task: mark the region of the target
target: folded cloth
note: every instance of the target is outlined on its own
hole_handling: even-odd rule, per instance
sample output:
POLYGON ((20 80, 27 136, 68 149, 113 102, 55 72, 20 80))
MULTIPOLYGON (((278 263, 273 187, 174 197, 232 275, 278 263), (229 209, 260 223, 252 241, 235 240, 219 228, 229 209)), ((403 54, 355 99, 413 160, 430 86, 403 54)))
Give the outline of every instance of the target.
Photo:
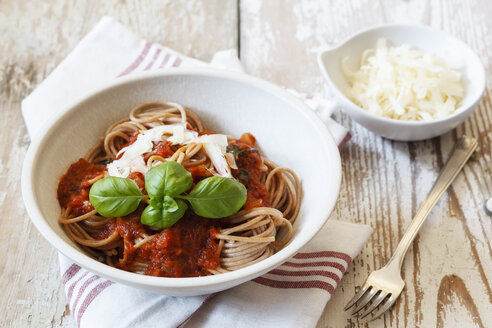
MULTIPOLYGON (((329 221, 318 235, 296 255, 281 266, 263 276, 226 291, 211 295, 192 297, 173 297, 154 294, 112 282, 87 271, 60 254, 61 275, 70 309, 79 327, 194 327, 230 326, 239 327, 311 327, 315 326, 325 306, 352 260, 360 251, 372 232, 369 226, 336 221, 329 221)), ((143 40, 122 25, 108 17, 104 17, 96 26, 59 65, 22 103, 22 112, 30 135, 34 136, 42 124, 51 116, 66 109, 73 101, 111 79, 136 72, 173 67, 186 67, 208 66, 244 72, 235 51, 224 51, 217 53, 209 64, 185 56, 163 46, 143 40)), ((289 90, 305 100, 308 105, 320 115, 339 145, 343 144, 350 136, 348 131, 329 117, 336 107, 335 102, 315 96, 308 96, 289 90)))

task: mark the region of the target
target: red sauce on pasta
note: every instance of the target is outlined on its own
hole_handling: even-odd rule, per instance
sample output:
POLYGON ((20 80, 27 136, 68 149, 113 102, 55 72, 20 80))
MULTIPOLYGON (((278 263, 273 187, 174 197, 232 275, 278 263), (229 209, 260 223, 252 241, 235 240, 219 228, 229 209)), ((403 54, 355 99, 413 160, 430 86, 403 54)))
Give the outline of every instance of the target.
POLYGON ((250 209, 256 207, 267 206, 267 207, 271 206, 268 192, 264 184, 260 180, 261 168, 263 164, 261 157, 257 149, 253 147, 255 143, 255 139, 253 135, 246 133, 233 143, 241 150, 237 157, 236 164, 238 168, 237 170, 232 170, 233 176, 246 186, 248 191, 246 204, 244 205, 245 209, 250 209))
POLYGON ((133 180, 142 191, 143 192, 146 194, 145 187, 145 179, 144 175, 140 172, 131 172, 128 177, 129 179, 133 180))
MULTIPOLYGON (((166 277, 188 277, 209 275, 209 271, 218 267, 220 254, 219 243, 215 236, 219 233, 221 226, 227 226, 228 219, 217 220, 202 218, 191 212, 187 212, 184 217, 171 227, 157 233, 149 227, 140 223, 140 214, 145 206, 141 204, 137 211, 128 216, 110 219, 105 223, 103 228, 89 234, 96 240, 106 239, 116 232, 119 236, 121 245, 112 257, 113 263, 119 268, 130 271, 138 271, 139 263, 148 263, 144 268, 144 273, 148 275, 166 277), (145 237, 155 235, 147 241, 145 237)), ((89 201, 89 190, 93 179, 104 174, 106 170, 106 166, 89 163, 84 158, 71 165, 66 174, 62 177, 58 187, 58 199, 62 208, 70 208, 71 216, 79 216, 94 209, 89 201)), ((238 169, 232 170, 233 176, 247 187, 247 201, 243 208, 248 209, 263 206, 270 206, 268 190, 260 180, 263 162, 258 151, 254 146, 255 138, 250 134, 245 134, 239 139, 230 142, 241 150, 236 159, 238 169)), ((194 183, 212 175, 205 165, 200 164, 186 168, 192 175, 194 183)), ((175 150, 169 141, 154 143, 153 152, 158 155, 167 158, 173 155, 175 150)), ((145 192, 145 178, 143 174, 138 172, 133 172, 128 176, 145 192)), ((130 145, 137 139, 138 133, 134 133, 123 147, 130 145)), ((200 134, 208 134, 212 132, 207 131, 200 134)))
POLYGON ((201 164, 202 165, 193 166, 185 168, 191 173, 195 183, 196 182, 197 182, 203 178, 212 176, 212 174, 207 168, 205 165, 201 164))
POLYGON ((135 248, 135 241, 155 233, 148 227, 140 223, 139 215, 132 216, 110 220, 101 232, 93 237, 100 240, 108 237, 116 231, 122 240, 123 246, 119 254, 114 256, 116 265, 123 270, 134 271, 139 263, 149 263, 145 271, 146 275, 165 277, 188 277, 208 275, 208 269, 215 269, 219 263, 219 251, 218 242, 215 236, 219 232, 218 228, 219 220, 215 221, 197 216, 192 213, 188 214, 171 227, 159 232, 150 240, 135 248))
POLYGON ((156 154, 164 158, 167 158, 173 155, 175 151, 174 151, 172 147, 172 143, 166 140, 167 141, 161 141, 156 144, 155 144, 153 149, 156 154))
POLYGON ((190 213, 170 228, 165 229, 154 237, 151 242, 141 248, 142 250, 139 256, 144 259, 149 259, 150 261, 145 273, 153 276, 176 277, 188 277, 209 275, 207 269, 213 269, 217 267, 219 263, 219 251, 217 239, 214 237, 218 232, 217 228, 213 226, 211 220, 199 217, 190 213))
POLYGON ((105 224, 103 229, 91 232, 90 231, 90 235, 94 238, 98 240, 106 239, 107 238, 114 233, 114 232, 116 228, 116 219, 111 219, 105 224))
POLYGON ((106 169, 105 165, 100 165, 89 163, 85 159, 81 159, 70 166, 66 174, 62 176, 61 180, 58 186, 57 195, 60 205, 64 208, 70 208, 71 213, 76 216, 80 216, 93 210, 94 209, 89 200, 90 180, 91 180, 103 174, 106 169))

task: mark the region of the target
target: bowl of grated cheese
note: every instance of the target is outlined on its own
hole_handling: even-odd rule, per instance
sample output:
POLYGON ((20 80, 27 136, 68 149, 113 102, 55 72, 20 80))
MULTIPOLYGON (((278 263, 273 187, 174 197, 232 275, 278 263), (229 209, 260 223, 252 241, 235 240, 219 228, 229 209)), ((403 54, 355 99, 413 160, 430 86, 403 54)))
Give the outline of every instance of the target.
POLYGON ((350 37, 336 47, 319 53, 319 64, 340 105, 351 118, 373 132, 387 138, 402 141, 424 140, 441 135, 455 128, 467 118, 478 105, 485 89, 485 70, 480 60, 470 47, 461 41, 443 32, 426 26, 414 25, 383 25, 366 30, 350 37))

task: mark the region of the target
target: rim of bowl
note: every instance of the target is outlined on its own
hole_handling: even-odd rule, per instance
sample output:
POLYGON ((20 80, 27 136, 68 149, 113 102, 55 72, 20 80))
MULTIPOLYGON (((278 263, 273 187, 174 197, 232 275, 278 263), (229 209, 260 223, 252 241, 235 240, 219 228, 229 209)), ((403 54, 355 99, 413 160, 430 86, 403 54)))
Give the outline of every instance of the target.
POLYGON ((294 255, 318 233, 327 221, 337 201, 341 183, 341 161, 338 148, 331 134, 314 112, 310 109, 301 100, 290 94, 285 90, 267 81, 244 74, 208 68, 171 68, 156 72, 142 72, 115 79, 88 93, 78 99, 64 111, 53 115, 40 129, 33 139, 26 154, 22 170, 21 184, 24 203, 31 220, 39 231, 48 242, 67 257, 91 271, 127 284, 159 288, 173 288, 180 287, 187 288, 210 287, 240 280, 247 280, 251 277, 281 264, 294 255), (322 137, 322 146, 325 152, 334 153, 332 159, 337 170, 333 174, 330 181, 331 190, 335 196, 330 200, 323 202, 321 211, 327 215, 310 225, 313 229, 268 258, 252 265, 238 270, 217 275, 183 278, 158 277, 141 275, 115 268, 97 261, 65 242, 58 234, 53 231, 45 219, 37 203, 32 187, 32 180, 33 162, 44 142, 44 138, 49 130, 56 122, 69 115, 87 100, 125 84, 132 84, 142 80, 170 76, 180 75, 196 75, 233 80, 262 90, 291 104, 293 109, 305 116, 322 137))
POLYGON ((444 31, 421 24, 382 24, 366 28, 349 36, 335 46, 321 50, 318 55, 318 65, 322 68, 322 72, 328 82, 337 95, 354 107, 352 108, 369 118, 375 119, 384 122, 407 127, 424 126, 429 126, 434 124, 453 120, 453 118, 462 115, 475 107, 482 98, 486 87, 486 78, 485 69, 481 60, 472 48, 463 41, 444 31), (326 69, 322 59, 325 53, 334 51, 343 46, 347 43, 360 36, 376 30, 383 30, 389 28, 418 29, 430 31, 446 36, 459 44, 469 52, 479 64, 481 81, 482 81, 481 90, 477 97, 466 107, 458 107, 455 112, 448 116, 430 121, 407 121, 389 118, 377 115, 369 112, 356 104, 345 95, 332 80, 330 75, 326 69))

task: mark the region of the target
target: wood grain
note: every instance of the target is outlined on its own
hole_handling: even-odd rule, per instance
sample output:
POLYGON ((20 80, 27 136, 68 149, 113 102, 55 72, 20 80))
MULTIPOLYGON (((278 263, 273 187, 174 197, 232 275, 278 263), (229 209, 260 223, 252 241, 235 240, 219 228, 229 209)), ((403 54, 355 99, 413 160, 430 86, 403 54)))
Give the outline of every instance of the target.
POLYGON ((20 182, 21 164, 30 141, 21 116, 20 103, 56 66, 100 19, 104 15, 110 15, 150 41, 159 42, 194 57, 204 57, 219 50, 237 47, 237 10, 236 1, 170 1, 117 1, 95 1, 0 1, 0 109, 2 117, 0 125, 0 206, 2 213, 0 220, 0 244, 3 250, 0 260, 0 289, 2 293, 0 300, 0 327, 74 327, 75 323, 69 313, 59 276, 57 253, 39 234, 28 218, 21 199, 20 182))
MULTIPOLYGON (((342 151, 344 180, 338 204, 331 218, 369 224, 375 229, 371 239, 342 281, 319 323, 318 327, 492 327, 491 300, 492 267, 491 260, 492 221, 483 210, 484 200, 492 194, 491 163, 492 114, 491 95, 492 85, 489 80, 484 98, 476 112, 455 130, 439 138, 421 142, 405 143, 386 140, 374 135, 342 114, 337 114, 337 120, 351 129, 354 138, 342 151), (479 139, 480 147, 465 169, 435 208, 408 253, 403 268, 406 289, 394 309, 380 320, 366 324, 343 312, 343 308, 372 270, 379 268, 388 260, 405 230, 430 188, 458 136, 466 133, 479 139)), ((488 1, 341 1, 272 1, 242 0, 240 4, 241 57, 248 71, 274 82, 309 93, 331 95, 321 76, 316 60, 316 54, 322 48, 334 45, 361 29, 377 24, 395 22, 423 23, 446 31, 468 43, 480 55, 489 76, 492 72, 492 39, 489 34, 492 29, 492 21, 486 17, 492 13, 492 7, 488 1)))
MULTIPOLYGON (((20 101, 44 79, 103 15, 110 15, 151 41, 160 42, 194 57, 207 58, 217 50, 240 47, 241 58, 248 72, 279 84, 312 94, 331 95, 317 67, 316 54, 321 48, 334 45, 362 28, 386 22, 407 22, 422 23, 447 31, 469 44, 482 59, 488 76, 492 76, 492 7, 489 0, 458 1, 434 0, 405 1, 383 0, 326 1, 316 0, 145 1, 141 0, 78 1, 48 0, 28 2, 10 0, 0 2, 0 141, 0 206, 3 210, 0 220, 0 245, 6 250, 0 258, 0 287, 4 294, 0 301, 0 327, 73 327, 74 323, 68 311, 60 284, 56 253, 30 223, 22 203, 19 183, 21 164, 29 141, 20 112, 20 101)), ((343 183, 338 204, 331 218, 369 224, 375 229, 371 240, 354 262, 326 308, 318 327, 492 327, 492 219, 483 212, 484 200, 492 195, 492 83, 489 79, 484 97, 475 113, 455 130, 441 137, 421 142, 405 143, 386 140, 372 134, 342 113, 336 114, 336 119, 352 131, 353 139, 342 151, 343 183), (403 273, 407 288, 394 309, 381 320, 366 324, 343 312, 343 307, 370 273, 388 260, 447 157, 457 137, 463 134, 471 135, 479 139, 479 149, 450 189, 437 204, 406 257, 403 273)))

